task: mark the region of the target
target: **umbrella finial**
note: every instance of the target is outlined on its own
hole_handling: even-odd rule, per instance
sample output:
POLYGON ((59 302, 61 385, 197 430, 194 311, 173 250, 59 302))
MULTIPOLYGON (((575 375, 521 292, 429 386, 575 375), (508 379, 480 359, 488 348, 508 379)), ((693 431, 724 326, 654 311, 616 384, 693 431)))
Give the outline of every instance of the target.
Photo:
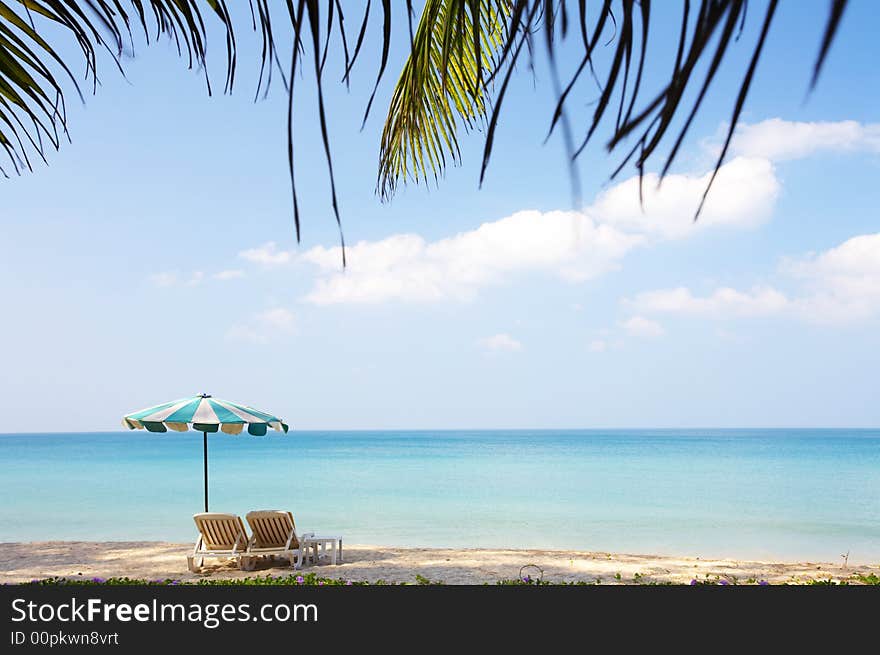
POLYGON ((211 394, 202 393, 201 396, 201 398, 210 398, 212 397, 211 394))

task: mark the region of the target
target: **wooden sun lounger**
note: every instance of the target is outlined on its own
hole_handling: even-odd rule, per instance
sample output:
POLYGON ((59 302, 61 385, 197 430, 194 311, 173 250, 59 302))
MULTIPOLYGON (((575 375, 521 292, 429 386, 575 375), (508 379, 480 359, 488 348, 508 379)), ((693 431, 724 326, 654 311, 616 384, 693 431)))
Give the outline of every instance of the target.
POLYGON ((308 538, 313 535, 309 533, 301 535, 297 534, 293 517, 289 511, 271 510, 250 511, 246 516, 247 521, 251 528, 252 534, 247 546, 246 556, 279 556, 288 558, 292 567, 296 569, 301 568, 308 552, 308 538))
POLYGON ((245 527, 240 517, 235 514, 211 513, 200 513, 193 516, 199 535, 191 555, 186 558, 189 570, 193 572, 199 572, 204 563, 205 557, 214 557, 233 558, 240 568, 242 558, 246 553, 249 540, 245 527))

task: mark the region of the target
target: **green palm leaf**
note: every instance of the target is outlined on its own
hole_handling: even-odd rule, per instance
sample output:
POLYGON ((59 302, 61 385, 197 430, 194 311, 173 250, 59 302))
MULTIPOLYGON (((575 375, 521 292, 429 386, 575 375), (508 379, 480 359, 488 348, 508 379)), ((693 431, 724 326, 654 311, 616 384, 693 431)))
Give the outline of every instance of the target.
POLYGON ((381 139, 377 187, 384 198, 390 198, 399 182, 437 179, 446 167, 448 157, 454 162, 460 161, 460 149, 457 135, 459 123, 469 130, 486 117, 488 100, 483 81, 494 69, 494 55, 501 46, 507 6, 488 0, 427 0, 412 41, 411 52, 393 92, 381 139))
MULTIPOLYGON (((551 66, 557 104, 549 122, 548 136, 560 125, 572 163, 605 121, 613 126, 607 148, 614 151, 628 139, 632 144, 614 174, 630 163, 641 173, 662 142, 672 140, 662 171, 669 169, 721 63, 742 34, 747 14, 747 0, 681 0, 678 48, 669 62, 669 77, 648 81, 643 74, 651 24, 656 24, 649 0, 424 0, 417 26, 413 30, 411 0, 406 1, 411 49, 392 94, 380 141, 377 190, 383 198, 390 198, 399 184, 439 179, 449 162, 460 162, 459 130, 486 126, 481 181, 489 163, 508 84, 522 56, 533 58, 540 34, 551 66), (563 40, 574 38, 581 49, 581 61, 565 84, 559 78, 555 53, 563 40), (580 144, 566 109, 575 97, 580 105, 595 98, 595 86, 582 79, 587 70, 600 91, 591 116, 581 125, 580 144), (593 55, 600 45, 614 49, 602 78, 595 69, 593 55), (660 91, 645 100, 640 93, 644 85, 660 91), (682 105, 684 97, 694 97, 689 106, 682 105)), ((0 174, 31 169, 34 155, 45 161, 47 150, 58 148, 68 128, 63 89, 81 90, 71 71, 80 64, 62 59, 46 34, 64 31, 76 41, 85 64, 85 79, 96 91, 98 52, 104 49, 121 71, 120 55, 127 43, 134 47, 133 31, 142 33, 148 43, 163 36, 172 39, 190 68, 202 68, 209 95, 212 91, 207 69, 207 16, 224 28, 226 59, 225 92, 233 90, 238 57, 233 20, 224 0, 0 0, 0 174)), ((348 85, 370 25, 381 25, 381 61, 364 115, 366 121, 389 62, 392 33, 392 1, 364 2, 355 40, 347 33, 343 9, 350 11, 356 4, 339 0, 249 0, 248 27, 261 33, 260 72, 255 95, 266 94, 276 70, 289 94, 288 153, 297 239, 301 236, 296 181, 293 99, 297 89, 294 74, 308 49, 318 90, 318 107, 335 217, 341 228, 323 90, 329 49, 340 48, 345 60, 341 78, 348 85), (288 66, 281 65, 277 45, 283 43, 293 52, 288 66)), ((742 111, 779 1, 768 0, 733 107, 729 130, 715 170, 720 167, 742 111)), ((847 0, 829 0, 825 26, 810 85, 814 86, 845 12, 847 0)), ((672 11, 669 3, 662 4, 665 15, 672 11)))

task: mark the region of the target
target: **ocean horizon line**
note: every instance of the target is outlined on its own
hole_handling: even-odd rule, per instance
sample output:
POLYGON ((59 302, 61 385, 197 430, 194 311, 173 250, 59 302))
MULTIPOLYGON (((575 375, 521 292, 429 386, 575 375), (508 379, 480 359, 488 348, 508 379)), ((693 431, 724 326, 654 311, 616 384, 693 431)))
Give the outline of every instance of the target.
MULTIPOLYGON (((566 427, 456 427, 433 428, 429 427, 405 428, 298 428, 291 425, 288 435, 295 432, 302 433, 440 433, 473 432, 479 433, 504 432, 510 433, 523 432, 533 433, 538 432, 628 432, 633 431, 656 432, 688 432, 703 431, 726 432, 749 431, 787 431, 791 430, 824 432, 845 431, 856 431, 861 432, 880 431, 880 426, 707 426, 682 427, 678 426, 566 427)), ((8 431, 0 432, 0 437, 30 435, 56 435, 135 434, 134 431, 118 429, 80 429, 76 430, 42 430, 8 431)), ((287 436, 270 432, 265 436, 287 436)), ((180 434, 188 432, 201 433, 200 431, 190 429, 180 434)))

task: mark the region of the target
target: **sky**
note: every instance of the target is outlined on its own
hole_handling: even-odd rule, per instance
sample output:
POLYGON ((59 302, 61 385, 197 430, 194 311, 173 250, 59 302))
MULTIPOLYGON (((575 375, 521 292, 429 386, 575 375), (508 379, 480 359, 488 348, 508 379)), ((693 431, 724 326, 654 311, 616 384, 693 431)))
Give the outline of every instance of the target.
MULTIPOLYGON (((719 147, 758 27, 761 7, 751 5, 745 32, 721 68, 668 177, 657 187, 658 157, 647 168, 643 211, 632 168, 609 180, 621 153, 606 154, 607 125, 577 162, 583 202, 575 205, 560 135, 544 140, 555 103, 546 57, 536 55, 534 76, 523 66, 510 85, 486 181, 478 184, 484 133, 463 135, 461 165, 449 168, 437 185, 407 185, 386 203, 375 194, 378 149, 384 113, 407 46, 398 37, 370 119, 359 129, 379 61, 378 19, 368 34, 349 91, 332 76, 324 91, 349 266, 343 271, 317 119, 313 78, 304 70, 295 107, 296 160, 303 226, 301 244, 295 241, 286 155, 287 96, 279 84, 254 104, 259 41, 240 29, 239 73, 234 94, 207 96, 200 73, 188 70, 167 41, 139 48, 124 62, 125 78, 104 61, 99 89, 81 105, 70 99, 70 141, 29 174, 3 181, 0 214, 0 344, 3 432, 116 430, 125 412, 202 392, 269 410, 299 429, 578 428, 623 427, 878 427, 877 377, 880 359, 880 87, 874 30, 880 8, 865 0, 850 4, 816 90, 808 90, 828 3, 813 0, 814 10, 781 6, 730 151, 698 223, 692 219, 719 147)), ((656 89, 673 58, 677 17, 673 11, 657 17, 647 58, 646 89, 656 89)), ((582 127, 598 92, 586 84, 572 105, 572 122, 582 127)), ((223 87, 222 39, 209 40, 209 70, 216 87, 223 87)), ((576 48, 562 46, 560 68, 576 66, 576 48)), ((598 55, 599 69, 611 54, 610 46, 598 55)), ((342 65, 334 52, 327 69, 342 65)))

